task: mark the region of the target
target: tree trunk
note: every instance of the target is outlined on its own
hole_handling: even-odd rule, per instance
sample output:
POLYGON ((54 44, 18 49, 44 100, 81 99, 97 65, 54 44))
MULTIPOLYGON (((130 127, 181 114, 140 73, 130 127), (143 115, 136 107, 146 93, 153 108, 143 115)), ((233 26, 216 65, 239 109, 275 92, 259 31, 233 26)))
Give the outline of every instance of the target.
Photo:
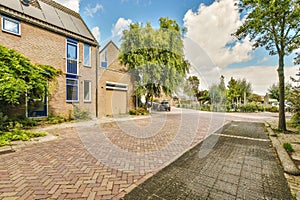
POLYGON ((285 103, 284 105, 285 99, 285 89, 284 84, 285 86, 284 79, 284 54, 283 56, 280 52, 279 55, 279 66, 277 72, 278 70, 279 84, 279 117, 278 128, 284 131, 286 131, 286 127, 285 110, 285 103))

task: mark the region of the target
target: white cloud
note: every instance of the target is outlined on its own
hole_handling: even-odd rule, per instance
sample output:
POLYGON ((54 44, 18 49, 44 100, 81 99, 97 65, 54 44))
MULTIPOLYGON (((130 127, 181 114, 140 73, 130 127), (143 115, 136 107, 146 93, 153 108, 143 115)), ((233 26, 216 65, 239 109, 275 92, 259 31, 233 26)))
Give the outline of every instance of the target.
POLYGON ((53 0, 60 4, 78 13, 79 13, 79 8, 80 0, 53 0))
POLYGON ((260 60, 257 61, 258 64, 263 63, 269 60, 269 57, 266 56, 264 57, 260 60))
MULTIPOLYGON (((221 68, 233 63, 243 62, 251 59, 250 53, 253 49, 248 37, 241 41, 237 41, 235 37, 232 35, 242 23, 240 18, 240 14, 235 6, 234 7, 235 0, 223 0, 221 1, 216 1, 208 7, 203 4, 199 6, 197 13, 190 10, 184 15, 184 24, 187 29, 186 36, 197 44, 217 66, 221 67, 221 68)), ((186 48, 186 55, 191 53, 195 50, 186 48)), ((202 59, 200 55, 198 59, 202 59)))
POLYGON ((119 18, 116 24, 113 24, 113 27, 111 33, 112 31, 112 37, 119 36, 117 37, 121 37, 123 30, 127 29, 132 22, 132 20, 130 19, 119 18))
POLYGON ((100 42, 101 36, 100 28, 98 26, 94 26, 96 27, 93 27, 91 31, 94 36, 97 40, 99 42, 100 42))
POLYGON ((99 11, 104 11, 104 7, 100 4, 98 2, 95 6, 91 7, 90 3, 86 8, 85 6, 84 13, 86 15, 92 17, 94 17, 94 13, 95 14, 99 11))

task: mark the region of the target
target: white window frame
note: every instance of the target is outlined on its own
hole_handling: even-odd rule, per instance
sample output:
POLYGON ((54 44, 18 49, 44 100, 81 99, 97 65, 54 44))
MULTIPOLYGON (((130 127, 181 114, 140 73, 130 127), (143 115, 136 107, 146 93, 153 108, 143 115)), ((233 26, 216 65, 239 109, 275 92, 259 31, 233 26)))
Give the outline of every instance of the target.
POLYGON ((20 21, 4 16, 2 16, 2 31, 5 32, 6 32, 17 35, 21 35, 21 25, 20 21), (5 29, 5 22, 6 20, 16 24, 18 25, 18 33, 15 32, 7 29, 5 29))
POLYGON ((91 57, 91 45, 86 43, 84 43, 84 48, 83 49, 84 55, 83 56, 84 62, 83 62, 85 67, 91 67, 92 66, 91 63, 92 62, 91 57), (86 59, 85 61, 85 52, 86 54, 85 50, 85 46, 88 45, 89 47, 89 64, 85 63, 86 59))
POLYGON ((84 83, 83 88, 83 94, 84 102, 92 102, 92 82, 89 80, 84 80, 83 85, 84 83), (85 99, 85 84, 88 83, 89 83, 88 89, 89 87, 88 91, 89 89, 88 99, 85 99))
MULTIPOLYGON (((67 102, 79 102, 79 80, 78 79, 70 78, 66 78, 66 81, 67 83, 67 80, 73 80, 77 82, 77 99, 68 100, 67 97, 66 95, 66 101, 67 102)), ((67 86, 68 88, 67 84, 66 82, 66 93, 67 96, 67 86)))

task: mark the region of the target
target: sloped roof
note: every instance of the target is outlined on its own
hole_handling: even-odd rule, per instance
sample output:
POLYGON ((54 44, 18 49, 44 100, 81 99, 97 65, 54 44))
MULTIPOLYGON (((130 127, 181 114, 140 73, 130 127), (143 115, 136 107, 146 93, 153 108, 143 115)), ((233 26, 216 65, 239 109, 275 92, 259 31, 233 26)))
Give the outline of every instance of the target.
POLYGON ((100 53, 101 53, 111 44, 119 51, 121 50, 119 48, 111 39, 105 46, 100 49, 100 53))
POLYGON ((81 17, 80 14, 51 0, 30 0, 30 4, 27 6, 21 2, 23 0, 0 0, 0 13, 7 15, 12 16, 19 19, 42 27, 61 34, 91 43, 96 45, 98 44, 96 40, 87 26, 81 17))

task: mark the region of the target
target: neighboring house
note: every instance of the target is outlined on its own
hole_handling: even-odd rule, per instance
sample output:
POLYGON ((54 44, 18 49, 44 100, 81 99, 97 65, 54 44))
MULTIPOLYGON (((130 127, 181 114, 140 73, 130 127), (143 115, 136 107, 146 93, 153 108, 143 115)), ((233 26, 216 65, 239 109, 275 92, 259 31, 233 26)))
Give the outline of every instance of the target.
POLYGON ((31 117, 46 116, 49 114, 68 116, 73 109, 74 105, 78 105, 81 110, 88 110, 92 116, 96 116, 97 111, 96 100, 97 72, 98 43, 79 14, 51 0, 0 0, 0 7, 1 28, 0 35, 0 44, 13 49, 21 53, 28 58, 34 63, 50 65, 62 71, 62 75, 60 75, 54 83, 49 84, 50 96, 42 100, 33 101, 28 103, 27 116, 31 117))
POLYGON ((132 75, 128 71, 126 67, 120 64, 118 60, 118 56, 120 51, 114 42, 110 41, 101 49, 100 54, 100 65, 101 67, 99 71, 99 86, 98 90, 99 96, 98 100, 99 104, 99 116, 104 116, 117 115, 127 113, 130 109, 134 109, 134 89, 132 75))

